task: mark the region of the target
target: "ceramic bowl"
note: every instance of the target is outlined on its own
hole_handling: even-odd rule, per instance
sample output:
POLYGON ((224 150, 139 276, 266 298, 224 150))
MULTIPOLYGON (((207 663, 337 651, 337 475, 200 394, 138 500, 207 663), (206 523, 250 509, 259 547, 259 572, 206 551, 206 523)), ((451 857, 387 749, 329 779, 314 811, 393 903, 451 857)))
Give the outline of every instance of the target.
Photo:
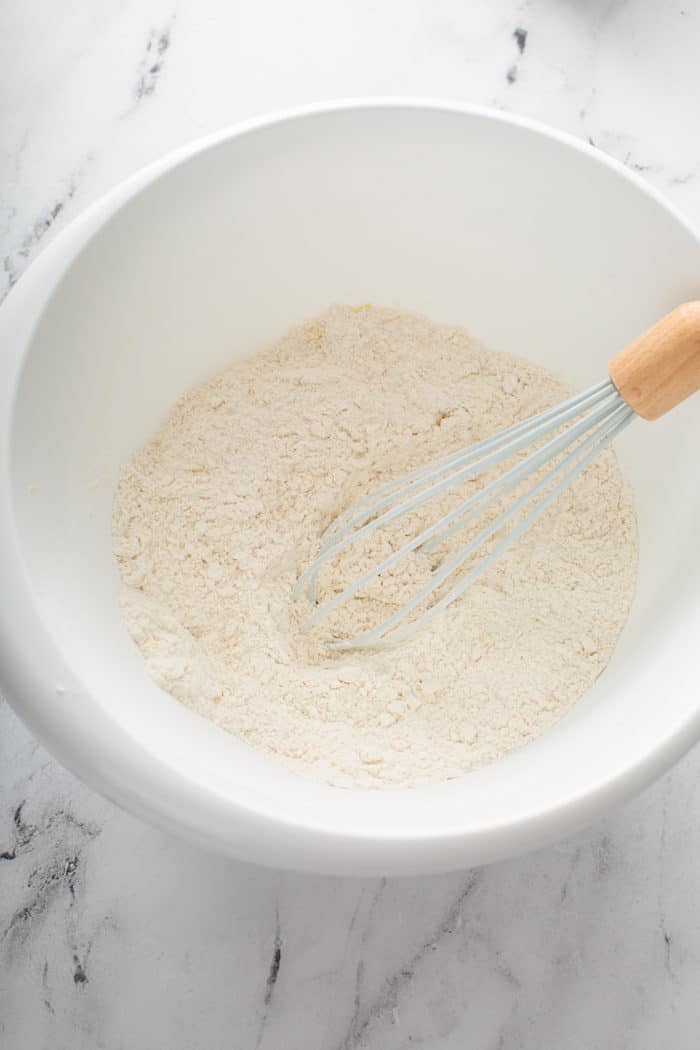
POLYGON ((636 494, 640 533, 640 576, 631 616, 608 668, 594 687, 557 725, 532 744, 462 779, 408 790, 338 790, 303 780, 180 705, 151 681, 121 619, 109 521, 118 468, 153 433, 180 394, 240 356, 266 346, 289 326, 335 302, 374 302, 423 312, 435 320, 463 325, 490 347, 525 356, 582 387, 604 377, 608 357, 679 301, 700 296, 700 239, 676 213, 638 178, 602 154, 552 130, 494 112, 450 105, 391 100, 322 106, 254 122, 193 144, 147 168, 89 210, 47 249, 10 294, 0 313, 0 677, 2 690, 45 747, 93 787, 134 813, 218 851, 267 865, 341 874, 402 874, 448 870, 513 855, 568 834, 659 775, 700 736, 697 648, 700 633, 699 483, 700 405, 696 398, 654 425, 635 421, 620 441, 619 456, 636 494))

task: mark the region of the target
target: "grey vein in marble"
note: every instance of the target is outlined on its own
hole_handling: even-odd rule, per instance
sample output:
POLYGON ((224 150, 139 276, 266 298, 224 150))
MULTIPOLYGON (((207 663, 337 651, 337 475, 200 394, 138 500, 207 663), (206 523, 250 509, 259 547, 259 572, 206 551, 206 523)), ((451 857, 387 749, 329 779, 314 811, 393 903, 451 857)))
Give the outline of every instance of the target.
MULTIPOLYGON (((522 27, 518 27, 513 31, 512 36, 516 44, 519 55, 523 57, 527 43, 528 31, 522 27)), ((515 84, 519 75, 519 66, 517 62, 513 62, 508 68, 506 72, 506 80, 509 85, 515 84)))
POLYGON ((162 73, 171 41, 172 25, 175 15, 161 28, 150 32, 147 42, 144 56, 141 62, 134 94, 137 102, 153 94, 157 87, 159 79, 162 73))
POLYGON ((261 1046, 265 1035, 265 1027, 276 984, 279 978, 282 961, 283 944, 280 921, 279 906, 275 904, 275 920, 272 953, 268 971, 265 981, 262 1008, 260 1014, 260 1022, 255 1046, 256 1050, 261 1046))
POLYGON ((44 815, 39 825, 29 822, 25 815, 26 800, 22 800, 15 808, 12 816, 13 838, 11 845, 3 850, 2 857, 7 863, 16 863, 25 857, 32 857, 35 840, 49 835, 60 841, 59 849, 41 863, 29 865, 26 877, 26 893, 0 933, 0 944, 4 945, 10 959, 16 951, 24 945, 32 929, 53 905, 55 898, 67 893, 71 904, 75 901, 81 854, 84 844, 100 834, 99 827, 79 819, 67 808, 59 807, 44 815))
MULTIPOLYGON (((414 980, 423 960, 428 953, 436 950, 443 940, 453 934, 461 923, 463 906, 480 882, 480 871, 474 870, 469 873, 463 887, 437 926, 403 966, 386 979, 379 993, 368 1005, 363 1007, 361 1000, 362 979, 364 975, 364 959, 360 956, 356 969, 354 1001, 354 1011, 347 1034, 338 1046, 338 1050, 353 1050, 357 1047, 366 1045, 366 1036, 376 1022, 390 1014, 395 1021, 401 999, 414 980)), ((384 879, 380 891, 387 885, 384 879)), ((373 907, 377 900, 375 896, 373 907)))
POLYGON ((44 238, 54 225, 74 197, 78 186, 78 180, 75 176, 69 182, 63 195, 47 207, 32 223, 23 235, 19 248, 5 255, 3 261, 4 287, 0 288, 0 303, 1 303, 20 276, 27 264, 36 252, 44 238))

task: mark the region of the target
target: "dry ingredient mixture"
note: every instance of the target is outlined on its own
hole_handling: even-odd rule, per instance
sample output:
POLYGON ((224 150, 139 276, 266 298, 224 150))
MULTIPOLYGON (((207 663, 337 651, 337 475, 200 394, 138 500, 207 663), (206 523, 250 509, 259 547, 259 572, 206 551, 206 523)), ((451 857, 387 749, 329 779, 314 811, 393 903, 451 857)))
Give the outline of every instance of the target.
MULTIPOLYGON (((114 548, 123 581, 123 614, 154 681, 188 706, 301 774, 338 786, 410 785, 460 776, 538 736, 580 698, 604 669, 628 613, 636 577, 636 526, 632 501, 611 449, 604 452, 521 540, 460 599, 415 638, 391 650, 332 654, 322 643, 331 634, 353 635, 390 614, 426 579, 433 563, 420 553, 309 635, 299 629, 311 607, 290 601, 294 582, 316 552, 322 529, 357 497, 407 469, 474 442, 569 395, 566 384, 526 361, 487 350, 462 330, 388 308, 337 306, 286 333, 272 348, 239 362, 183 397, 155 438, 123 470, 114 507, 114 548)), ((322 598, 376 562, 415 522, 351 550, 319 583, 322 598)), ((429 523, 442 508, 431 503, 422 520, 429 523)))

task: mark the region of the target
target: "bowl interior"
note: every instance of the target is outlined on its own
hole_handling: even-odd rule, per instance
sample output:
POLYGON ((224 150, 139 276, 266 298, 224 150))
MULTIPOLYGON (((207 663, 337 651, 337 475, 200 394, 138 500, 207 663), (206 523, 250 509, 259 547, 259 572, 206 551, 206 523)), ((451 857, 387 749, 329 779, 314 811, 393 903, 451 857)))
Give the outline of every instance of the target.
POLYGON ((653 425, 636 421, 620 441, 619 454, 636 493, 640 532, 640 578, 632 615, 609 668, 586 698, 552 731, 515 754, 457 781, 409 791, 344 792, 305 782, 185 709, 150 682, 120 617, 110 529, 111 505, 119 467, 153 433, 180 394, 233 359, 265 346, 290 325, 335 302, 375 302, 424 312, 435 320, 462 324, 491 347, 526 356, 582 386, 604 377, 609 355, 678 302, 699 295, 700 247, 694 235, 635 182, 590 153, 535 130, 482 114, 387 106, 307 115, 228 138, 187 157, 134 196, 99 230, 65 274, 37 325, 18 385, 12 427, 12 470, 15 516, 26 572, 43 621, 70 669, 69 681, 59 681, 46 718, 81 719, 99 711, 127 743, 132 739, 160 772, 163 791, 176 782, 194 797, 217 804, 219 837, 235 836, 233 813, 267 814, 271 839, 296 826, 396 843, 509 830, 514 849, 518 825, 594 794, 641 762, 692 717, 698 705, 688 679, 699 617, 697 540, 700 530, 697 476, 700 418, 696 403, 653 425))

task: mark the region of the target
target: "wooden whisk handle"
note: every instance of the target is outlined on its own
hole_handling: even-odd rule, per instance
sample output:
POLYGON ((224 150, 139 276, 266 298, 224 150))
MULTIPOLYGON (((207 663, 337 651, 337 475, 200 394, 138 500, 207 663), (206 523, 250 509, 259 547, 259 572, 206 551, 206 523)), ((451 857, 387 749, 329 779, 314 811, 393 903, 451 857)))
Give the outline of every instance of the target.
POLYGON ((669 411, 700 388, 700 301, 692 301, 679 306, 633 342, 614 356, 609 363, 609 375, 624 400, 644 419, 653 420, 669 411))

